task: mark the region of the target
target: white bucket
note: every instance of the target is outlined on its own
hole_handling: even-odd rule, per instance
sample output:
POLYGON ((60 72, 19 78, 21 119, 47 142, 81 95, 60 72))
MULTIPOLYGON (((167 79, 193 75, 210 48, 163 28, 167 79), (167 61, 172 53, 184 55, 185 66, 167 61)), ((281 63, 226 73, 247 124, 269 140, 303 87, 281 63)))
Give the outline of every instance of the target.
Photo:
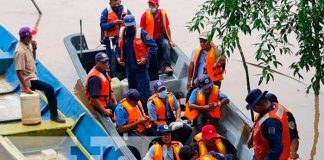
POLYGON ((111 79, 111 87, 114 94, 117 100, 121 100, 122 98, 123 93, 121 81, 116 77, 115 77, 111 79))

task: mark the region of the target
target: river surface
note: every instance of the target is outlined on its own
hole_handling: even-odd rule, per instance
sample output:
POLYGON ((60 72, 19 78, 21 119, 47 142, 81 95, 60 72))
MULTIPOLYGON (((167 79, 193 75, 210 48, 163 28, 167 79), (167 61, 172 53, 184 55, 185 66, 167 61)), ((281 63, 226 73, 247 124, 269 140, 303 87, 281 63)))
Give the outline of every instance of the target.
MULTIPOLYGON (((100 33, 99 20, 101 12, 108 4, 109 0, 36 0, 36 1, 43 13, 39 25, 35 24, 38 18, 38 13, 30 0, 0 0, 0 24, 4 26, 17 36, 19 28, 23 26, 28 26, 32 27, 37 26, 39 30, 35 40, 38 42, 38 57, 42 62, 51 72, 72 91, 78 77, 63 43, 63 39, 66 35, 79 32, 79 22, 81 18, 83 22, 83 29, 89 48, 94 48, 99 46, 99 37, 100 33)), ((306 94, 306 84, 310 83, 311 73, 305 74, 301 83, 282 75, 275 74, 275 81, 259 86, 262 90, 267 90, 277 95, 280 102, 289 108, 296 118, 300 138, 300 143, 299 152, 301 159, 310 159, 314 138, 314 121, 315 117, 314 100, 314 93, 306 94)), ((167 11, 170 21, 173 40, 189 57, 193 49, 199 45, 198 37, 198 33, 190 33, 185 27, 191 19, 203 0, 162 0, 159 5, 167 11)), ((246 116, 250 117, 250 113, 245 108, 246 103, 244 99, 247 93, 245 75, 238 51, 236 51, 229 59, 227 67, 225 80, 223 82, 222 89, 241 110, 246 116)), ((255 43, 258 34, 254 33, 251 37, 241 37, 242 48, 245 53, 247 61, 253 63, 257 63, 254 57, 255 47, 250 45, 255 43)), ((141 15, 147 7, 146 0, 122 0, 122 4, 126 4, 136 18, 138 23, 141 15)), ((324 141, 323 137, 324 129, 324 118, 320 116, 319 125, 319 139, 316 146, 316 153, 313 159, 322 159, 319 157, 324 157, 324 152, 319 152, 324 150, 324 141)), ((279 60, 285 65, 276 71, 292 77, 292 71, 287 67, 299 57, 287 56, 281 56, 279 60)), ((249 71, 252 89, 257 87, 260 72, 260 68, 249 66, 249 71)), ((323 116, 324 96, 324 91, 322 87, 320 97, 320 115, 323 116)), ((295 36, 290 38, 297 47, 295 36)), ((213 41, 219 44, 219 40, 213 41)))

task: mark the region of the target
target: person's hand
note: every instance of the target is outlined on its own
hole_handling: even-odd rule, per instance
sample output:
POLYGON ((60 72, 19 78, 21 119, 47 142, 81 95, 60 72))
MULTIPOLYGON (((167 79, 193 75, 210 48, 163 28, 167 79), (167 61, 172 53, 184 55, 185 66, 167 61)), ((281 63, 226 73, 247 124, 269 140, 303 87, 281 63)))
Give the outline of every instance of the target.
POLYGON ((290 152, 290 155, 289 160, 295 160, 299 158, 299 156, 297 152, 290 152))
POLYGON ((181 122, 183 121, 179 118, 175 120, 177 121, 175 122, 181 122))
POLYGON ((117 61, 121 66, 125 67, 125 63, 120 60, 122 59, 118 58, 117 57, 117 61))
POLYGON ((112 116, 112 110, 110 109, 105 109, 105 112, 103 114, 106 116, 112 116))
POLYGON ((147 122, 147 120, 148 122, 150 117, 148 116, 143 116, 139 121, 140 124, 143 124, 147 122))
POLYGON ((177 46, 173 41, 169 41, 170 48, 171 47, 176 47, 177 46))
POLYGON ((211 110, 210 106, 209 105, 205 105, 200 107, 202 108, 202 109, 207 111, 211 110))
POLYGON ((248 148, 252 148, 253 146, 253 132, 250 132, 247 142, 247 144, 248 148))
POLYGON ((115 25, 119 25, 124 23, 123 20, 116 20, 113 22, 115 25))
POLYGON ((138 63, 136 64, 142 65, 146 64, 146 58, 142 58, 136 62, 138 63))
POLYGON ((37 42, 35 40, 31 40, 32 49, 34 50, 37 49, 37 42))
POLYGON ((21 91, 24 93, 29 94, 33 94, 34 92, 28 87, 27 87, 21 91))

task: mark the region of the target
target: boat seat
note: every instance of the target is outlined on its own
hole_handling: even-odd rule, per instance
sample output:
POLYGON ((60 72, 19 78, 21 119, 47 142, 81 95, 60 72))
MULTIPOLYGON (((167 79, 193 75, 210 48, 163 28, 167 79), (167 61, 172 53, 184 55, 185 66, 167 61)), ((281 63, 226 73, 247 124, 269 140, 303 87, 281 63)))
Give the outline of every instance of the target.
POLYGON ((3 124, 0 125, 0 135, 4 136, 11 135, 29 135, 27 136, 34 135, 48 135, 52 133, 53 134, 59 136, 56 134, 61 133, 65 133, 65 132, 67 128, 71 128, 74 124, 75 122, 70 118, 66 118, 66 123, 58 123, 51 121, 42 121, 40 124, 36 125, 24 125, 19 121, 20 122, 15 122, 3 124))

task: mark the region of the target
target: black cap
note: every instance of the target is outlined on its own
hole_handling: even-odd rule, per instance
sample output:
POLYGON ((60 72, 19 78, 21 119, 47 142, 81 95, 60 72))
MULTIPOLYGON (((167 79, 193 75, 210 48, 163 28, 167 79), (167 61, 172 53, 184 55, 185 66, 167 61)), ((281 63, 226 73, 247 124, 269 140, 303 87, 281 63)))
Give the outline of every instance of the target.
POLYGON ((126 98, 130 100, 136 101, 140 100, 141 96, 141 94, 135 89, 129 89, 129 90, 126 95, 126 98))

